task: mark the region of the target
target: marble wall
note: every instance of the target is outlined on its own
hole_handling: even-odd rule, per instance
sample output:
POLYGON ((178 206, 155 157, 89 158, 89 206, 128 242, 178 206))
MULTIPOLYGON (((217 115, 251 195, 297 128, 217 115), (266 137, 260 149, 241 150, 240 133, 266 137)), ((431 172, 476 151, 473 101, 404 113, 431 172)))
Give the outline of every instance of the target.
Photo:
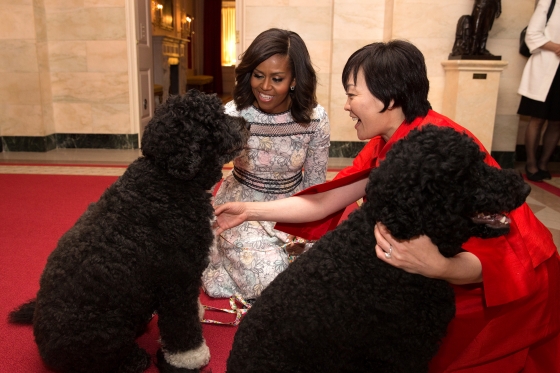
POLYGON ((130 117, 128 64, 125 21, 125 0, 18 0, 17 2, 1 0, 0 15, 3 20, 0 24, 0 136, 5 137, 47 136, 56 133, 85 134, 130 134, 137 130, 131 123, 130 117))
MULTIPOLYGON (((357 141, 352 122, 343 110, 345 96, 341 82, 341 73, 345 62, 352 52, 368 43, 393 39, 405 39, 415 44, 425 55, 431 87, 429 97, 435 111, 442 110, 445 75, 441 62, 447 60, 453 45, 457 20, 463 15, 472 13, 474 0, 316 0, 303 2, 296 0, 242 0, 242 9, 237 12, 243 16, 242 26, 243 44, 245 49, 258 33, 270 27, 286 28, 298 32, 306 42, 319 74, 318 98, 320 103, 327 108, 331 121, 333 142, 357 141)), ((503 13, 495 20, 488 43, 489 50, 509 63, 506 70, 502 73, 499 90, 492 150, 496 152, 514 152, 517 142, 522 140, 524 129, 524 120, 515 113, 520 99, 517 90, 526 58, 517 53, 519 32, 528 22, 535 4, 535 0, 502 1, 503 13)))
MULTIPOLYGON (((127 57, 126 3, 132 0, 0 0, 0 137, 50 136, 54 134, 118 134, 125 135, 137 133, 138 124, 132 123, 129 100, 129 75, 127 57)), ((343 145, 357 140, 352 122, 343 107, 346 98, 340 81, 343 65, 352 52, 367 43, 395 38, 410 40, 425 53, 431 87, 429 98, 435 110, 442 110, 445 73, 441 63, 446 60, 452 48, 457 20, 462 15, 472 13, 473 0, 236 0, 240 28, 240 47, 243 51, 261 31, 273 26, 297 31, 307 43, 319 77, 318 100, 328 111, 332 125, 332 141, 343 145)), ((495 22, 488 43, 490 51, 501 56, 509 64, 501 76, 492 149, 497 152, 514 152, 516 145, 523 142, 522 138, 527 121, 515 114, 520 96, 516 93, 526 59, 517 53, 519 31, 528 23, 536 0, 502 1, 503 13, 495 22)))

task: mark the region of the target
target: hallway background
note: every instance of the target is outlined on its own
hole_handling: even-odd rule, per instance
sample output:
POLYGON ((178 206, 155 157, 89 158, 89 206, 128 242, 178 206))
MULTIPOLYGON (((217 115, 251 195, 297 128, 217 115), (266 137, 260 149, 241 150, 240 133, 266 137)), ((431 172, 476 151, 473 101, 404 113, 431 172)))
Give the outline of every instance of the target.
MULTIPOLYGON (((134 46, 139 32, 135 18, 135 6, 143 0, 20 0, 16 2, 2 1, 0 31, 0 134, 4 151, 23 150, 43 151, 55 148, 77 147, 138 148, 138 98, 135 94, 134 46)), ((352 52, 368 43, 396 38, 410 40, 425 54, 431 87, 429 98, 435 110, 441 110, 443 101, 444 71, 441 63, 447 59, 453 45, 457 21, 461 16, 472 12, 473 0, 311 0, 303 2, 295 0, 235 0, 238 39, 237 54, 241 53, 260 32, 271 27, 285 28, 298 32, 307 43, 319 77, 318 100, 327 110, 331 119, 333 146, 331 156, 353 156, 362 145, 356 138, 351 120, 342 108, 345 98, 340 79, 343 65, 352 52)), ((516 93, 526 58, 517 53, 519 32, 529 22, 536 0, 511 0, 502 2, 503 12, 495 21, 488 42, 488 49, 509 63, 501 76, 491 150, 502 163, 513 166, 516 147, 522 144, 527 118, 520 118, 516 113, 520 96, 516 93)), ((175 25, 159 35, 169 39, 188 40, 183 31, 183 15, 194 16, 190 43, 183 43, 183 53, 178 55, 180 83, 188 82, 190 76, 206 74, 200 60, 204 43, 204 4, 212 0, 166 0, 159 3, 174 3, 175 25)), ((184 93, 187 84, 179 84, 178 90, 184 93)), ((227 80, 226 90, 231 87, 231 80, 227 80)))

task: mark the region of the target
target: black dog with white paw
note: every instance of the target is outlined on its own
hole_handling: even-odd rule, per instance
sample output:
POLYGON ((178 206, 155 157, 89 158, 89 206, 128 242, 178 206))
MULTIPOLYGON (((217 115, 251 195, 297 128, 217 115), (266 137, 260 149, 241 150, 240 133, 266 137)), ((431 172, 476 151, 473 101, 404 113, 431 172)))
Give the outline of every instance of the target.
POLYGON ((157 312, 161 343, 158 365, 163 372, 192 372, 209 363, 210 354, 202 335, 201 318, 202 308, 198 299, 202 273, 208 264, 208 252, 214 238, 211 225, 214 214, 210 190, 221 178, 222 166, 233 159, 243 149, 250 134, 245 120, 227 116, 219 98, 192 90, 182 96, 173 96, 159 107, 144 132, 141 145, 143 156, 132 163, 118 180, 106 190, 96 203, 92 203, 71 229, 62 236, 57 247, 50 255, 40 280, 40 288, 35 299, 9 314, 12 323, 32 323, 36 342, 42 359, 48 367, 58 372, 87 373, 142 372, 151 364, 151 357, 135 343, 135 338, 144 331, 153 314, 157 312))

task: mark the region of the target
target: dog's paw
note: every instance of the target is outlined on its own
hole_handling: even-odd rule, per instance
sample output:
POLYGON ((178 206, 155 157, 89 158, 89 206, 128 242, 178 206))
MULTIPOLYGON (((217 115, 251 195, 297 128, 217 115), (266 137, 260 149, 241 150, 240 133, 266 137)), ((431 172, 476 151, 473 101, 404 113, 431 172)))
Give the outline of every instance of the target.
POLYGON ((157 365, 161 372, 168 373, 176 373, 199 372, 200 368, 208 364, 210 357, 210 351, 204 340, 198 348, 184 352, 170 353, 160 349, 157 354, 157 365))
POLYGON ((198 369, 193 369, 179 368, 172 365, 165 359, 164 354, 160 348, 157 352, 157 360, 156 365, 161 373, 198 373, 201 371, 198 369))

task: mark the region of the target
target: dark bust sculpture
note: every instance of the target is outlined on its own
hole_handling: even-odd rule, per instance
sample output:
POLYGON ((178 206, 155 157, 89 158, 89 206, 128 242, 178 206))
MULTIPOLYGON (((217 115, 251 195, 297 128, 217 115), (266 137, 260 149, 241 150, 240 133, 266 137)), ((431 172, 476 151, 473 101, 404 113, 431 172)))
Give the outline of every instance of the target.
POLYGON ((464 15, 459 18, 456 31, 456 39, 451 53, 449 59, 493 59, 500 60, 501 56, 495 56, 487 50, 486 45, 489 33, 493 25, 495 19, 501 15, 501 0, 475 0, 473 10, 471 15, 464 15))

